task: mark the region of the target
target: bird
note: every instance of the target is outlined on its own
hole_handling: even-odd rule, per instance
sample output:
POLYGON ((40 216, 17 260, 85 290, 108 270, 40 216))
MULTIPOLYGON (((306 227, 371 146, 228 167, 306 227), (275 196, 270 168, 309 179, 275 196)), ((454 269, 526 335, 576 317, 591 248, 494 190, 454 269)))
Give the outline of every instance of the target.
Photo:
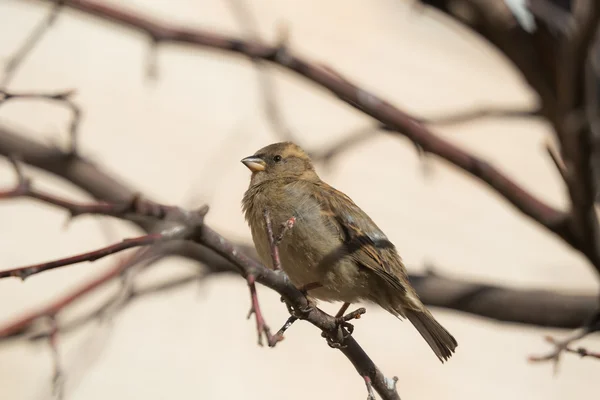
POLYGON ((299 146, 292 142, 277 142, 262 148, 240 161, 251 171, 250 183, 242 198, 242 210, 250 229, 255 248, 260 259, 269 268, 275 268, 271 251, 271 240, 277 236, 281 268, 297 288, 304 290, 310 301, 344 302, 336 317, 341 317, 351 304, 363 301, 377 304, 399 319, 408 319, 428 344, 442 364, 452 356, 458 344, 456 340, 434 317, 422 302, 409 282, 407 272, 402 260, 395 247, 370 217, 345 194, 326 183, 319 177, 309 155, 299 146), (294 221, 291 229, 284 230, 288 221, 294 221), (269 236, 268 224, 272 232, 269 236))

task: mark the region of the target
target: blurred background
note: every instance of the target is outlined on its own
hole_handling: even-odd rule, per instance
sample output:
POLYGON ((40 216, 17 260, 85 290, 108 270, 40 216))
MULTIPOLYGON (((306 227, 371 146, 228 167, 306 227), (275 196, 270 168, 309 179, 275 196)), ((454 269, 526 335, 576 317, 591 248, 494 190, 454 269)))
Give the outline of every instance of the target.
MULTIPOLYGON (((143 35, 65 8, 7 85, 10 90, 48 92, 73 88, 84 115, 79 127, 79 153, 156 201, 188 207, 210 204, 207 223, 229 239, 249 245, 252 240, 239 205, 251 173, 238 161, 263 146, 281 139, 264 113, 264 93, 258 71, 248 59, 229 54, 177 45, 163 45, 155 53, 155 78, 148 77, 149 39, 143 35)), ((178 289, 141 298, 107 320, 93 322, 73 332, 57 336, 67 399, 234 399, 365 399, 364 383, 341 353, 330 349, 313 326, 298 322, 275 349, 257 346, 254 320, 245 320, 250 301, 245 281, 237 276, 218 275, 178 289)), ((116 5, 168 23, 245 37, 255 28, 263 41, 274 44, 284 26, 289 33, 289 48, 305 58, 330 66, 354 82, 413 115, 425 118, 435 118, 478 107, 526 109, 535 105, 535 96, 506 58, 471 31, 437 11, 400 0, 254 0, 140 0, 124 2, 104 0, 106 4, 116 5), (235 12, 240 2, 256 22, 245 26, 235 12)), ((323 179, 346 193, 371 216, 395 244, 412 273, 432 270, 443 276, 521 288, 540 288, 568 293, 595 294, 599 283, 587 261, 565 243, 525 217, 485 186, 433 156, 420 158, 411 142, 400 136, 374 132, 371 138, 316 166, 323 179)), ((367 304, 367 314, 355 324, 355 337, 387 376, 399 376, 398 391, 403 399, 559 399, 583 396, 598 388, 599 361, 570 355, 563 356, 556 377, 551 364, 530 364, 527 357, 549 351, 544 335, 566 335, 568 331, 504 323, 434 307, 435 315, 460 343, 453 358, 442 366, 409 322, 401 322, 377 307, 367 304)), ((126 222, 82 216, 65 227, 67 213, 29 200, 14 199, 0 203, 0 270, 81 253, 140 233, 126 222)), ((488 118, 466 123, 432 127, 436 133, 494 164, 520 184, 555 207, 566 208, 568 201, 563 182, 543 147, 551 128, 535 118, 488 118)), ((261 70, 269 76, 281 117, 303 147, 314 152, 323 151, 358 129, 368 129, 374 121, 309 82, 275 67, 261 70)), ((52 399, 53 362, 47 341, 15 340, 0 344, 0 394, 3 399, 52 399)), ((115 257, 40 274, 23 282, 17 279, 0 279, 0 325, 37 308, 114 265, 115 257)), ((35 140, 66 148, 70 113, 59 105, 42 101, 14 101, 0 106, 0 123, 20 130, 35 140)), ((5 0, 0 2, 0 61, 10 58, 52 6, 47 2, 5 0)), ((150 283, 198 269, 196 263, 179 259, 160 261, 139 278, 150 283)), ((26 169, 38 187, 81 201, 90 200, 82 191, 47 173, 26 169)), ((263 311, 272 328, 277 328, 289 315, 276 292, 258 287, 263 311)), ((68 308, 63 317, 76 315, 118 290, 118 281, 68 308)), ((0 184, 6 189, 16 182, 9 164, 2 158, 0 184)), ((580 345, 600 350, 600 339, 589 336, 580 345)), ((325 311, 335 312, 339 304, 323 304, 325 311)))

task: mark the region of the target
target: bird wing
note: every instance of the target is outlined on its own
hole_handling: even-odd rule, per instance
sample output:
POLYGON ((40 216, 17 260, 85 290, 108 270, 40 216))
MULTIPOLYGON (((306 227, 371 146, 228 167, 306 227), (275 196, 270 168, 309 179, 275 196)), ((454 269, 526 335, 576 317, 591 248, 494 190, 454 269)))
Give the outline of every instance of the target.
POLYGON ((348 196, 323 182, 315 182, 316 190, 312 191, 314 197, 320 203, 322 216, 327 219, 330 225, 336 229, 350 256, 359 265, 370 270, 401 293, 406 293, 407 274, 400 257, 397 253, 394 246, 366 213, 355 204, 348 196))

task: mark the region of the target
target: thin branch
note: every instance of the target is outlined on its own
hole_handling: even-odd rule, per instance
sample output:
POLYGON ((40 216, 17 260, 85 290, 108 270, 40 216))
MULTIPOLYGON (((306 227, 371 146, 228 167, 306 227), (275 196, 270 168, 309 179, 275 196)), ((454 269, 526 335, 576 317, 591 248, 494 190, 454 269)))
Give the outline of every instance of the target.
POLYGON ((0 83, 0 87, 6 87, 12 79, 19 67, 21 65, 28 55, 39 42, 44 35, 55 22, 60 12, 63 1, 61 0, 51 0, 54 4, 48 14, 33 30, 19 48, 5 64, 3 68, 4 75, 0 83))
POLYGON ((573 348, 569 347, 568 347, 564 350, 567 352, 579 355, 582 358, 588 357, 598 359, 600 359, 600 352, 596 352, 590 351, 582 347, 573 348))
MULTIPOLYGON (((103 321, 109 318, 132 302, 150 295, 180 288, 187 285, 200 282, 202 278, 206 277, 207 273, 199 271, 185 276, 168 279, 166 281, 138 288, 124 283, 119 291, 95 308, 88 312, 71 320, 59 324, 58 329, 60 333, 64 334, 75 330, 94 320, 99 320, 103 321)), ((170 251, 168 246, 174 243, 166 243, 161 246, 161 251, 153 251, 152 254, 148 254, 135 263, 129 265, 126 270, 117 275, 120 276, 127 272, 135 271, 134 275, 147 268, 138 268, 134 269, 131 267, 138 266, 146 267, 168 255, 170 251)), ((52 333, 50 329, 42 329, 34 333, 29 333, 28 340, 34 341, 48 338, 52 333)), ((70 293, 55 302, 65 305, 61 309, 69 305, 71 303, 64 303, 64 299, 72 297, 70 293)), ((21 337, 18 335, 13 335, 8 338, 16 338, 21 337)), ((22 335, 30 332, 23 331, 22 335)), ((88 293, 84 293, 81 297, 88 293)))
POLYGON ((26 334, 35 329, 35 322, 44 317, 53 317, 69 305, 119 276, 123 271, 141 261, 151 254, 151 248, 143 248, 136 251, 133 255, 118 263, 113 267, 96 278, 78 287, 73 291, 57 299, 49 304, 34 311, 24 315, 13 321, 7 324, 0 326, 0 340, 6 339, 14 336, 26 334))
POLYGON ((477 108, 471 109, 449 114, 437 116, 417 118, 419 122, 427 125, 446 126, 475 122, 482 119, 497 118, 525 118, 541 116, 541 109, 539 108, 532 109, 528 108, 523 109, 505 108, 479 107, 477 108))
POLYGON ((49 93, 23 92, 10 92, 0 89, 0 105, 10 100, 44 100, 56 102, 69 110, 72 115, 68 130, 69 136, 69 155, 74 155, 77 153, 78 131, 83 112, 79 106, 71 98, 75 92, 75 90, 71 90, 49 93))
POLYGON ((178 239, 183 231, 178 230, 166 231, 163 233, 149 234, 133 238, 125 239, 122 241, 93 251, 82 253, 77 255, 43 263, 1 271, 0 272, 0 278, 17 277, 23 280, 33 275, 53 269, 83 262, 92 262, 107 256, 113 254, 132 248, 152 245, 165 240, 174 240, 178 239))
MULTIPOLYGON (((281 102, 277 98, 275 81, 273 77, 270 73, 268 65, 258 58, 253 58, 257 73, 260 94, 262 99, 263 111, 273 131, 281 140, 290 141, 298 140, 298 137, 294 133, 285 120, 280 106, 281 102)), ((246 35, 248 40, 259 42, 261 41, 257 22, 247 4, 245 0, 227 0, 226 2, 229 6, 235 19, 246 35)), ((287 29, 282 29, 280 33, 278 43, 280 48, 284 48, 288 42, 288 38, 287 29)))
POLYGON ((355 129, 333 144, 329 146, 325 150, 309 151, 310 156, 313 161, 324 163, 327 166, 337 157, 343 153, 369 139, 375 138, 378 131, 386 129, 379 124, 371 124, 367 126, 355 129))
POLYGON ((263 212, 267 233, 269 240, 271 252, 272 264, 274 270, 281 270, 281 260, 280 260, 278 244, 276 241, 275 235, 273 231, 272 223, 269 212, 266 208, 263 212))
POLYGON ((583 348, 575 349, 571 346, 574 342, 578 341, 592 333, 596 332, 600 330, 600 323, 596 322, 596 324, 591 325, 587 325, 577 330, 567 337, 561 340, 558 340, 550 336, 545 337, 547 342, 553 345, 554 349, 550 352, 544 355, 536 356, 529 356, 529 362, 539 362, 552 361, 554 365, 554 369, 555 375, 558 371, 558 367, 561 356, 563 352, 576 353, 583 357, 588 356, 594 358, 599 358, 596 353, 590 352, 583 348))
POLYGON ((64 393, 65 373, 61 366, 60 357, 58 346, 58 336, 59 328, 55 316, 49 316, 50 324, 50 332, 48 336, 48 341, 50 346, 53 364, 53 394, 59 399, 64 399, 64 393))

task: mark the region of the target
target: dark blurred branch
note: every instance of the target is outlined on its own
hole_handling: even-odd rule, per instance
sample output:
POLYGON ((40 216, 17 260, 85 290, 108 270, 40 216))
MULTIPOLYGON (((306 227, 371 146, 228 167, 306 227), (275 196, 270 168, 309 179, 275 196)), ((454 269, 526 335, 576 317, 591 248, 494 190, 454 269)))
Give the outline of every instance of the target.
POLYGON ((571 207, 569 219, 570 229, 578 238, 580 249, 593 264, 600 275, 600 228, 595 210, 595 200, 597 189, 592 166, 592 151, 593 147, 592 126, 596 121, 590 121, 586 116, 586 62, 598 30, 600 15, 600 4, 596 1, 586 1, 587 6, 578 17, 576 27, 572 34, 563 38, 558 42, 559 50, 557 73, 557 115, 552 121, 556 134, 561 146, 561 153, 566 169, 566 177, 565 181, 571 201, 571 207))
POLYGON ((434 134, 413 118, 384 100, 355 85, 330 68, 310 63, 291 53, 289 49, 261 44, 197 29, 188 29, 152 20, 130 11, 92 0, 65 0, 65 6, 138 31, 150 36, 155 42, 172 43, 183 43, 195 46, 205 47, 242 54, 253 60, 259 59, 273 63, 306 78, 316 84, 327 89, 344 101, 379 121, 387 127, 417 143, 426 152, 435 154, 484 182, 523 213, 563 238, 568 243, 578 249, 580 245, 566 223, 566 214, 552 207, 535 197, 491 165, 434 134))
POLYGON ((494 118, 525 118, 541 116, 541 109, 537 108, 533 109, 527 108, 523 109, 507 108, 479 107, 454 113, 438 116, 423 118, 418 118, 419 122, 429 125, 446 126, 474 122, 481 119, 494 118))

